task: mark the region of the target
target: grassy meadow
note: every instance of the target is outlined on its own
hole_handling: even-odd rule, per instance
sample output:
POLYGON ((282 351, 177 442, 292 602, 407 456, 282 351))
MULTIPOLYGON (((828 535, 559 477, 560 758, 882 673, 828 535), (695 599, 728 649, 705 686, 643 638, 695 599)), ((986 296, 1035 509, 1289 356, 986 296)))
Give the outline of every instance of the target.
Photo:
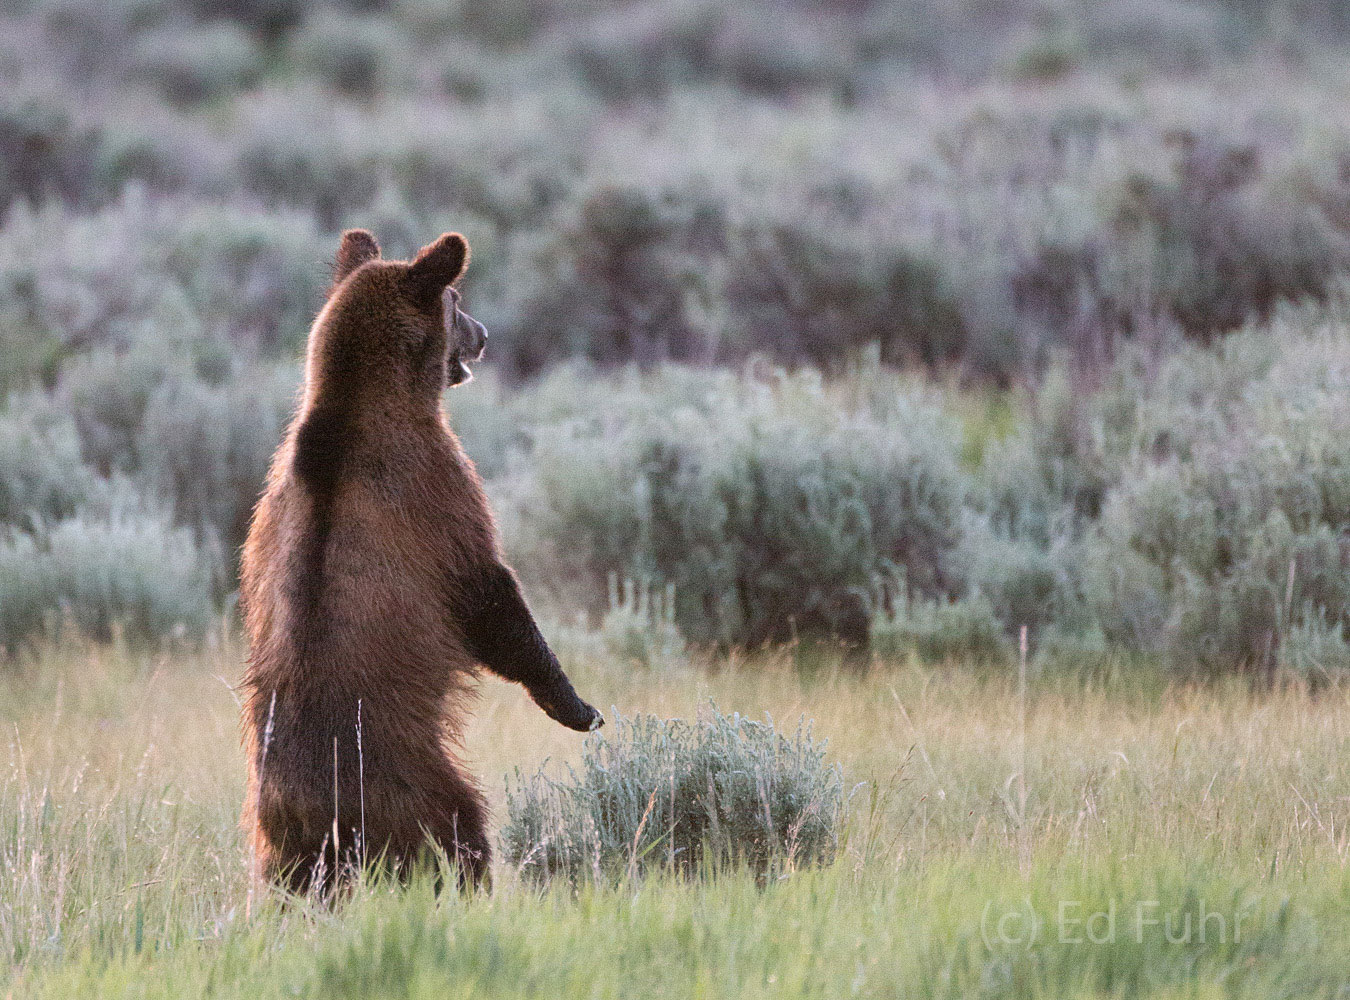
MULTIPOLYGON (((242 652, 232 639, 208 650, 145 656, 115 646, 56 646, 11 667, 0 681, 6 739, 0 879, 0 945, 8 958, 2 991, 13 997, 876 996, 1338 996, 1350 980, 1346 812, 1350 796, 1350 692, 1289 687, 1260 695, 1239 684, 1198 687, 1138 673, 1089 683, 1032 677, 1022 713, 1016 679, 959 665, 845 663, 831 651, 789 650, 756 659, 635 670, 605 661, 573 665, 579 687, 607 710, 691 717, 712 697, 724 711, 769 712, 780 725, 810 716, 853 794, 837 861, 825 868, 783 873, 766 883, 733 866, 690 880, 667 874, 539 888, 499 863, 492 893, 437 898, 426 880, 405 891, 367 885, 336 909, 259 894, 250 904, 245 852, 235 824, 243 776, 231 683, 242 652)), ((504 784, 514 769, 576 761, 581 738, 549 723, 517 688, 487 681, 465 748, 501 816, 504 784)))

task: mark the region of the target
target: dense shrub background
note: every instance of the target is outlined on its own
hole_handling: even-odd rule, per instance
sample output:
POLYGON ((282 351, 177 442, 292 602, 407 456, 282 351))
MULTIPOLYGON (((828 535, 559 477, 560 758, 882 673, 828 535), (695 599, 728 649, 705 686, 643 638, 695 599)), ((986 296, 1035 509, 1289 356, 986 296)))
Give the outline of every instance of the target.
POLYGON ((183 0, 21 0, 0 9, 0 389, 0 644, 9 649, 66 623, 103 635, 116 619, 147 640, 200 631, 230 604, 235 556, 270 453, 294 403, 300 345, 325 288, 338 230, 364 224, 397 256, 454 227, 475 246, 465 294, 494 337, 479 382, 451 396, 456 423, 496 497, 514 555, 536 599, 565 623, 582 616, 628 660, 646 665, 702 648, 829 635, 897 657, 1005 659, 1022 624, 1040 661, 1127 654, 1198 669, 1330 675, 1350 661, 1343 566, 1350 515, 1344 453, 1345 272, 1350 264, 1350 113, 1344 100, 1350 21, 1330 0, 1165 2, 753 0, 732 7, 693 0, 507 0, 445 5, 409 0, 205 4, 183 0))
MULTIPOLYGON (((605 613, 606 573, 675 588, 674 621, 690 641, 737 645, 826 633, 870 645, 885 655, 1007 661, 1023 624, 1044 660, 1107 652, 1158 659, 1186 670, 1323 673, 1344 662, 1343 628, 1350 610, 1350 408, 1350 306, 1339 289, 1328 303, 1289 310, 1214 345, 1128 351, 1090 377, 1056 365, 1035 393, 941 393, 873 363, 832 381, 778 370, 709 373, 683 368, 605 377, 586 369, 560 369, 525 394, 489 383, 518 432, 504 444, 515 456, 493 483, 518 560, 531 584, 562 607, 605 613)), ((471 447, 504 438, 477 434, 503 411, 480 402, 457 410, 471 447)))
MULTIPOLYGON (((756 351, 837 370, 856 351, 877 344, 886 362, 952 365, 1006 381, 1040 369, 1056 345, 1088 350, 1172 324, 1202 340, 1268 313, 1280 299, 1320 295, 1347 262, 1350 186, 1339 58, 1347 27, 1337 5, 1311 0, 1275 18, 1269 4, 1016 1, 998 5, 760 0, 731 9, 694 0, 553 4, 507 0, 442 8, 417 2, 201 7, 176 0, 110 4, 41 0, 7 7, 0 53, 0 212, 42 213, 26 225, 88 236, 86 214, 117 205, 99 224, 108 235, 160 219, 158 230, 84 248, 89 269, 109 245, 132 252, 120 281, 203 280, 190 303, 210 314, 181 316, 262 338, 298 337, 322 280, 315 277, 334 229, 368 223, 400 247, 453 220, 489 255, 471 287, 497 333, 497 356, 516 374, 538 374, 560 357, 581 355, 601 363, 736 360, 756 351), (224 282, 248 291, 219 315, 212 287, 224 282)), ((131 288, 100 284, 87 308, 106 310, 131 288)), ((30 347, 41 365, 50 346, 80 332, 58 328, 30 347)))
POLYGON ((609 571, 675 586, 675 618, 685 635, 694 641, 753 644, 821 632, 865 642, 876 579, 904 570, 910 586, 923 593, 941 592, 949 583, 948 557, 958 533, 962 486, 955 459, 955 430, 918 394, 881 394, 850 402, 825 389, 816 375, 775 375, 765 382, 722 373, 687 389, 689 403, 663 400, 659 379, 633 378, 597 418, 563 421, 536 433, 526 480, 516 495, 522 540, 536 534, 540 548, 556 540, 559 551, 545 561, 574 561, 577 580, 601 581, 609 571))

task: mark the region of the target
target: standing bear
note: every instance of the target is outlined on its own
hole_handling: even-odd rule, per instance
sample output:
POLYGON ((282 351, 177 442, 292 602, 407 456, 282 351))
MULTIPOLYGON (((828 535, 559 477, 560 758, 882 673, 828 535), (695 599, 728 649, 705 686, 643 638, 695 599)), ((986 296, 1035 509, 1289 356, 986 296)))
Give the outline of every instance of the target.
POLYGON ((463 360, 480 354, 486 334, 460 307, 454 284, 467 266, 469 247, 461 234, 445 234, 409 262, 384 260, 372 235, 355 229, 342 235, 332 288, 309 333, 302 401, 274 460, 242 554, 241 602, 250 648, 244 683, 243 728, 249 775, 242 820, 261 874, 296 891, 331 887, 364 864, 379 861, 399 875, 431 844, 443 849, 475 885, 487 870, 490 856, 485 800, 454 754, 478 666, 523 685, 549 717, 580 732, 602 725, 600 713, 579 698, 542 636, 503 557, 481 482, 441 411, 442 392, 466 377, 463 360))

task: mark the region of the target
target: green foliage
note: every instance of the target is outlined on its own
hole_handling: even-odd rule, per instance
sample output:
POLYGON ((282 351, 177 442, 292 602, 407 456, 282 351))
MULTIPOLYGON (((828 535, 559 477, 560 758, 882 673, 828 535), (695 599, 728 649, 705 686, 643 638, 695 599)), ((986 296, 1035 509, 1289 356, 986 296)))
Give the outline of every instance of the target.
MULTIPOLYGON (((845 774, 869 779, 854 795, 833 863, 764 877, 732 863, 695 879, 657 871, 592 881, 588 854, 577 885, 562 877, 543 887, 501 862, 491 892, 438 891, 430 872, 400 890, 372 879, 334 905, 251 890, 238 818, 240 775, 238 708, 222 680, 238 669, 242 651, 231 641, 219 649, 145 654, 122 646, 46 645, 0 670, 0 702, 10 773, 0 785, 0 834, 10 858, 0 882, 0 988, 26 1000, 166 997, 443 1000, 448 991, 465 996, 630 998, 716 995, 831 1000, 850 995, 1017 1000, 1030 996, 1202 997, 1241 1000, 1335 995, 1350 974, 1344 943, 1350 932, 1338 841, 1310 834, 1350 793, 1344 758, 1347 691, 1251 693, 1239 686, 1068 685, 1031 679, 1026 717, 1017 710, 1013 683, 921 669, 802 678, 785 671, 712 670, 667 686, 597 659, 578 680, 665 716, 690 714, 703 686, 722 702, 772 706, 776 718, 794 718, 807 703, 845 774), (1030 823, 1016 825, 1017 780, 1024 774, 1030 823), (1034 922, 1041 929, 1032 949, 1020 930, 1034 922)), ((523 763, 528 774, 550 749, 580 761, 574 737, 541 722, 537 709, 512 686, 489 685, 480 713, 498 726, 498 737, 475 741, 475 769, 495 782, 523 763)))
POLYGON ((505 858, 527 876, 537 878, 599 879, 666 867, 692 874, 731 863, 762 874, 830 862, 835 855, 845 805, 842 772, 826 762, 824 743, 815 741, 804 722, 790 738, 777 732, 771 720, 756 722, 709 707, 697 721, 667 720, 648 715, 613 719, 607 732, 587 738, 580 773, 570 768, 567 779, 553 779, 543 772, 507 787, 509 819, 501 834, 505 858))
POLYGON ((82 462, 79 439, 73 423, 68 416, 52 409, 42 398, 15 398, 0 415, 0 525, 31 526, 48 523, 74 515, 96 490, 96 477, 82 462))
POLYGON ((752 645, 806 634, 833 634, 855 642, 865 641, 875 580, 902 565, 920 593, 939 593, 946 583, 950 553, 958 539, 962 488, 952 428, 921 397, 898 395, 850 407, 824 389, 816 377, 779 375, 766 382, 717 376, 702 389, 697 407, 664 410, 651 399, 631 399, 618 426, 603 419, 538 429, 529 477, 515 497, 520 521, 544 539, 565 540, 578 583, 589 579, 597 592, 610 572, 676 586, 676 622, 692 641, 752 645))
POLYGON ((148 83, 157 88, 169 100, 180 105, 218 99, 243 88, 256 80, 261 71, 262 59, 258 46, 250 34, 236 25, 218 21, 187 30, 177 26, 145 33, 138 38, 131 55, 128 71, 132 79, 148 83))
POLYGON ((668 668, 687 664, 685 642, 674 620, 676 604, 674 586, 669 584, 661 590, 627 579, 620 585, 617 574, 611 574, 609 581, 609 605, 600 621, 599 632, 607 655, 618 663, 647 669, 668 668))
POLYGON ((0 540, 0 645, 11 650, 23 642, 51 636, 70 626, 93 639, 108 639, 116 627, 127 639, 156 641, 178 637, 200 637, 219 615, 213 597, 220 574, 219 562, 212 550, 199 548, 189 531, 172 527, 159 517, 115 512, 103 520, 73 517, 32 533, 7 532, 0 540))
POLYGON ((292 54, 298 66, 323 84, 345 94, 368 98, 407 81, 405 53, 410 43, 386 17, 357 17, 321 8, 308 17, 292 41, 292 54))
POLYGON ((603 187, 585 197, 574 221, 538 251, 541 266, 552 278, 522 304, 510 324, 523 330, 552 329, 560 335, 551 338, 513 337, 507 343, 508 359, 517 372, 536 375, 565 356, 578 356, 603 364, 633 360, 648 366, 662 360, 690 360, 708 357, 709 351, 695 325, 688 300, 701 283, 690 249, 700 230, 719 229, 715 211, 705 214, 689 204, 630 187, 603 187))
POLYGON ((157 497, 178 523, 192 527, 199 537, 220 543, 228 553, 240 550, 270 462, 294 406, 295 380, 293 372, 266 370, 245 375, 221 387, 209 386, 188 377, 164 383, 148 402, 139 436, 155 445, 142 456, 142 477, 148 492, 157 497))
POLYGON ((886 659, 903 659, 912 654, 925 662, 1005 663, 1009 655, 1010 644, 989 600, 981 595, 956 601, 915 599, 902 594, 895 597, 891 610, 879 612, 872 621, 870 632, 872 651, 886 659))

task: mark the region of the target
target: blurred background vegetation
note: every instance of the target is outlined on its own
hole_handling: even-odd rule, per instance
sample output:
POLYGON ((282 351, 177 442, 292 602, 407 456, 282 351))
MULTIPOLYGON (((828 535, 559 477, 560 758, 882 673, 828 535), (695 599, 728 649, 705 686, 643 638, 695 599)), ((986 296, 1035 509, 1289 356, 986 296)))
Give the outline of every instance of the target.
POLYGON ((514 559, 561 645, 603 642, 625 659, 668 662, 689 650, 835 637, 884 655, 1009 661, 1024 625, 1036 663, 1076 666, 1151 660, 1185 672, 1293 673, 1320 684, 1350 667, 1350 90, 1350 8, 1334 0, 585 0, 352 0, 346 3, 173 0, 2 0, 0 49, 0 645, 13 652, 60 629, 154 643, 199 638, 232 612, 235 558, 270 455, 293 408, 300 350, 342 227, 366 225, 399 257, 449 228, 467 233, 475 251, 465 295, 494 338, 478 382, 449 398, 453 421, 488 482, 514 559))

